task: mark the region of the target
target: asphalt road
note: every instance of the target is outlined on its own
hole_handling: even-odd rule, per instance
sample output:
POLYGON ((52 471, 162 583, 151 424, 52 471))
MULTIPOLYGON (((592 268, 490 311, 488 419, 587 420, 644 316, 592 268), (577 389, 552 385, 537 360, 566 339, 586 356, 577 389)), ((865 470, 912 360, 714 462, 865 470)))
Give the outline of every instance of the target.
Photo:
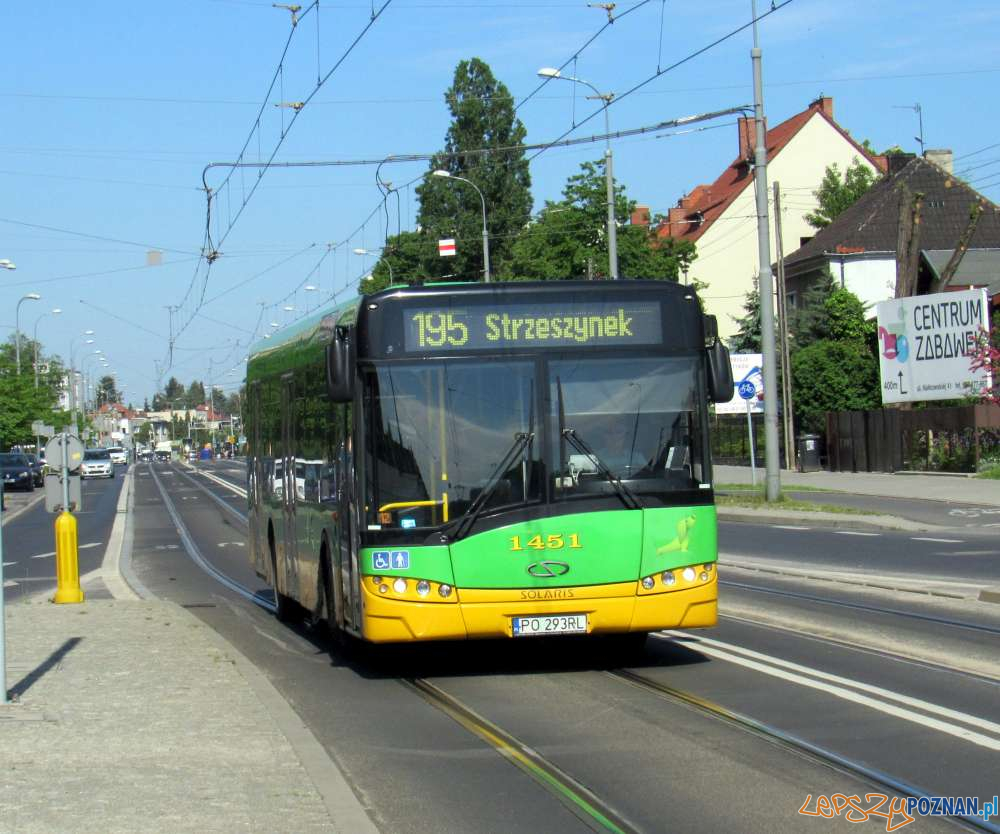
MULTIPOLYGON (((873 774, 935 794, 994 796, 1000 735, 1000 673, 954 668, 927 658, 988 658, 996 653, 1000 607, 816 582, 721 565, 724 617, 716 630, 654 636, 625 673, 615 651, 586 641, 504 642, 428 645, 381 651, 337 648, 308 626, 284 627, 259 605, 218 582, 191 560, 163 503, 168 499, 202 558, 251 593, 268 600, 270 593, 247 565, 243 501, 228 489, 182 466, 140 466, 137 471, 134 565, 139 577, 155 594, 180 602, 230 640, 266 673, 340 766, 383 831, 592 831, 594 820, 413 689, 413 679, 446 694, 519 741, 634 830, 798 831, 820 823, 798 813, 807 796, 872 793, 873 774), (869 778, 833 769, 731 720, 735 713, 870 770, 869 778), (718 704, 731 718, 706 715, 705 703, 718 704), (815 602, 822 593, 838 604, 815 602), (689 696, 684 703, 664 690, 689 696)), ((719 530, 724 553, 738 542, 757 557, 808 558, 814 564, 858 570, 874 557, 916 576, 944 560, 970 579, 993 575, 998 558, 993 543, 975 542, 983 557, 953 555, 970 543, 918 543, 905 536, 847 537, 816 529, 792 530, 732 524, 719 530)), ((196 466, 242 487, 240 462, 220 461, 196 466)), ((922 818, 910 830, 937 830, 944 821, 922 818)), ((824 828, 851 825, 842 817, 821 821, 824 828)))
MULTIPOLYGON (((43 501, 3 526, 4 600, 13 600, 41 593, 47 593, 55 587, 55 547, 54 524, 56 516, 47 512, 43 501)), ((80 576, 100 566, 115 517, 125 467, 116 466, 116 478, 85 480, 82 486, 83 511, 76 512, 79 568, 80 576)))

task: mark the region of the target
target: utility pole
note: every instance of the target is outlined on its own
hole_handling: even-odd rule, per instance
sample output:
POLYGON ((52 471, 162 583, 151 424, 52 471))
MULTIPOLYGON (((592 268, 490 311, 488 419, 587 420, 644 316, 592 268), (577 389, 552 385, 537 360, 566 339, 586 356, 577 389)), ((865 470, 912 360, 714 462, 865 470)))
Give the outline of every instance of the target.
POLYGON ((784 442, 786 468, 794 469, 794 421, 791 382, 786 288, 785 282, 781 209, 780 198, 780 184, 776 180, 773 185, 775 226, 778 271, 777 278, 778 330, 780 342, 780 355, 781 363, 784 442))
POLYGON ((768 502, 776 501, 780 494, 780 476, 777 419, 775 328, 768 215, 767 167, 762 80, 761 53, 758 37, 756 0, 751 0, 753 23, 753 47, 751 51, 753 74, 756 139, 754 171, 758 225, 759 286, 764 387, 765 447, 765 497, 768 502))

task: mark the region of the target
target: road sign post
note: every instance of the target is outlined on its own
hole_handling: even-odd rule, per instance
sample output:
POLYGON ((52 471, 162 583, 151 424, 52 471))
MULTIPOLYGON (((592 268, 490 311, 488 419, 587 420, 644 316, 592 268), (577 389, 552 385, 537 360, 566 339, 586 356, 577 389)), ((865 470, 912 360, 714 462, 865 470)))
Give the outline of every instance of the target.
POLYGON ((64 431, 58 438, 54 438, 49 445, 52 455, 47 448, 47 459, 54 459, 56 452, 60 453, 63 501, 61 511, 55 522, 55 541, 57 589, 52 601, 59 604, 80 603, 85 600, 79 581, 77 526, 76 519, 69 510, 69 487, 71 468, 78 468, 83 457, 83 448, 78 438, 70 436, 64 431))
POLYGON ((752 485, 756 487, 756 468, 754 442, 752 419, 752 408, 751 401, 756 397, 756 386, 748 379, 743 379, 738 386, 738 390, 739 396, 745 401, 747 419, 749 451, 750 457, 752 485))

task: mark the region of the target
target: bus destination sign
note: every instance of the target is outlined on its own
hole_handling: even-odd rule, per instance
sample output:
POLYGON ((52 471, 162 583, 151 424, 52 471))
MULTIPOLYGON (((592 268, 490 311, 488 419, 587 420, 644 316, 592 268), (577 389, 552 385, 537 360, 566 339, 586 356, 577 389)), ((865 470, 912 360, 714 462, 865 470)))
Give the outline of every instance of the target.
POLYGON ((493 350, 510 347, 538 348, 545 347, 557 348, 591 346, 657 345, 662 342, 661 308, 659 302, 606 300, 506 305, 499 309, 495 306, 447 306, 406 310, 404 314, 405 339, 404 350, 408 352, 434 350, 493 350))

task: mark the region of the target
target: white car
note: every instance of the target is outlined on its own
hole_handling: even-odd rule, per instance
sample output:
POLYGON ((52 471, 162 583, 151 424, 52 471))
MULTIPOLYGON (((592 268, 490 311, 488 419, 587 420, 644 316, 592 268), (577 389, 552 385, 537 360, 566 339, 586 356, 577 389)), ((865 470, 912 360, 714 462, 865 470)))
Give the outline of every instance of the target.
POLYGON ((108 478, 114 478, 114 466, 108 449, 86 449, 81 466, 81 478, 103 477, 108 478))
POLYGON ((108 449, 112 463, 115 464, 123 465, 127 464, 127 454, 122 447, 112 447, 108 449))

